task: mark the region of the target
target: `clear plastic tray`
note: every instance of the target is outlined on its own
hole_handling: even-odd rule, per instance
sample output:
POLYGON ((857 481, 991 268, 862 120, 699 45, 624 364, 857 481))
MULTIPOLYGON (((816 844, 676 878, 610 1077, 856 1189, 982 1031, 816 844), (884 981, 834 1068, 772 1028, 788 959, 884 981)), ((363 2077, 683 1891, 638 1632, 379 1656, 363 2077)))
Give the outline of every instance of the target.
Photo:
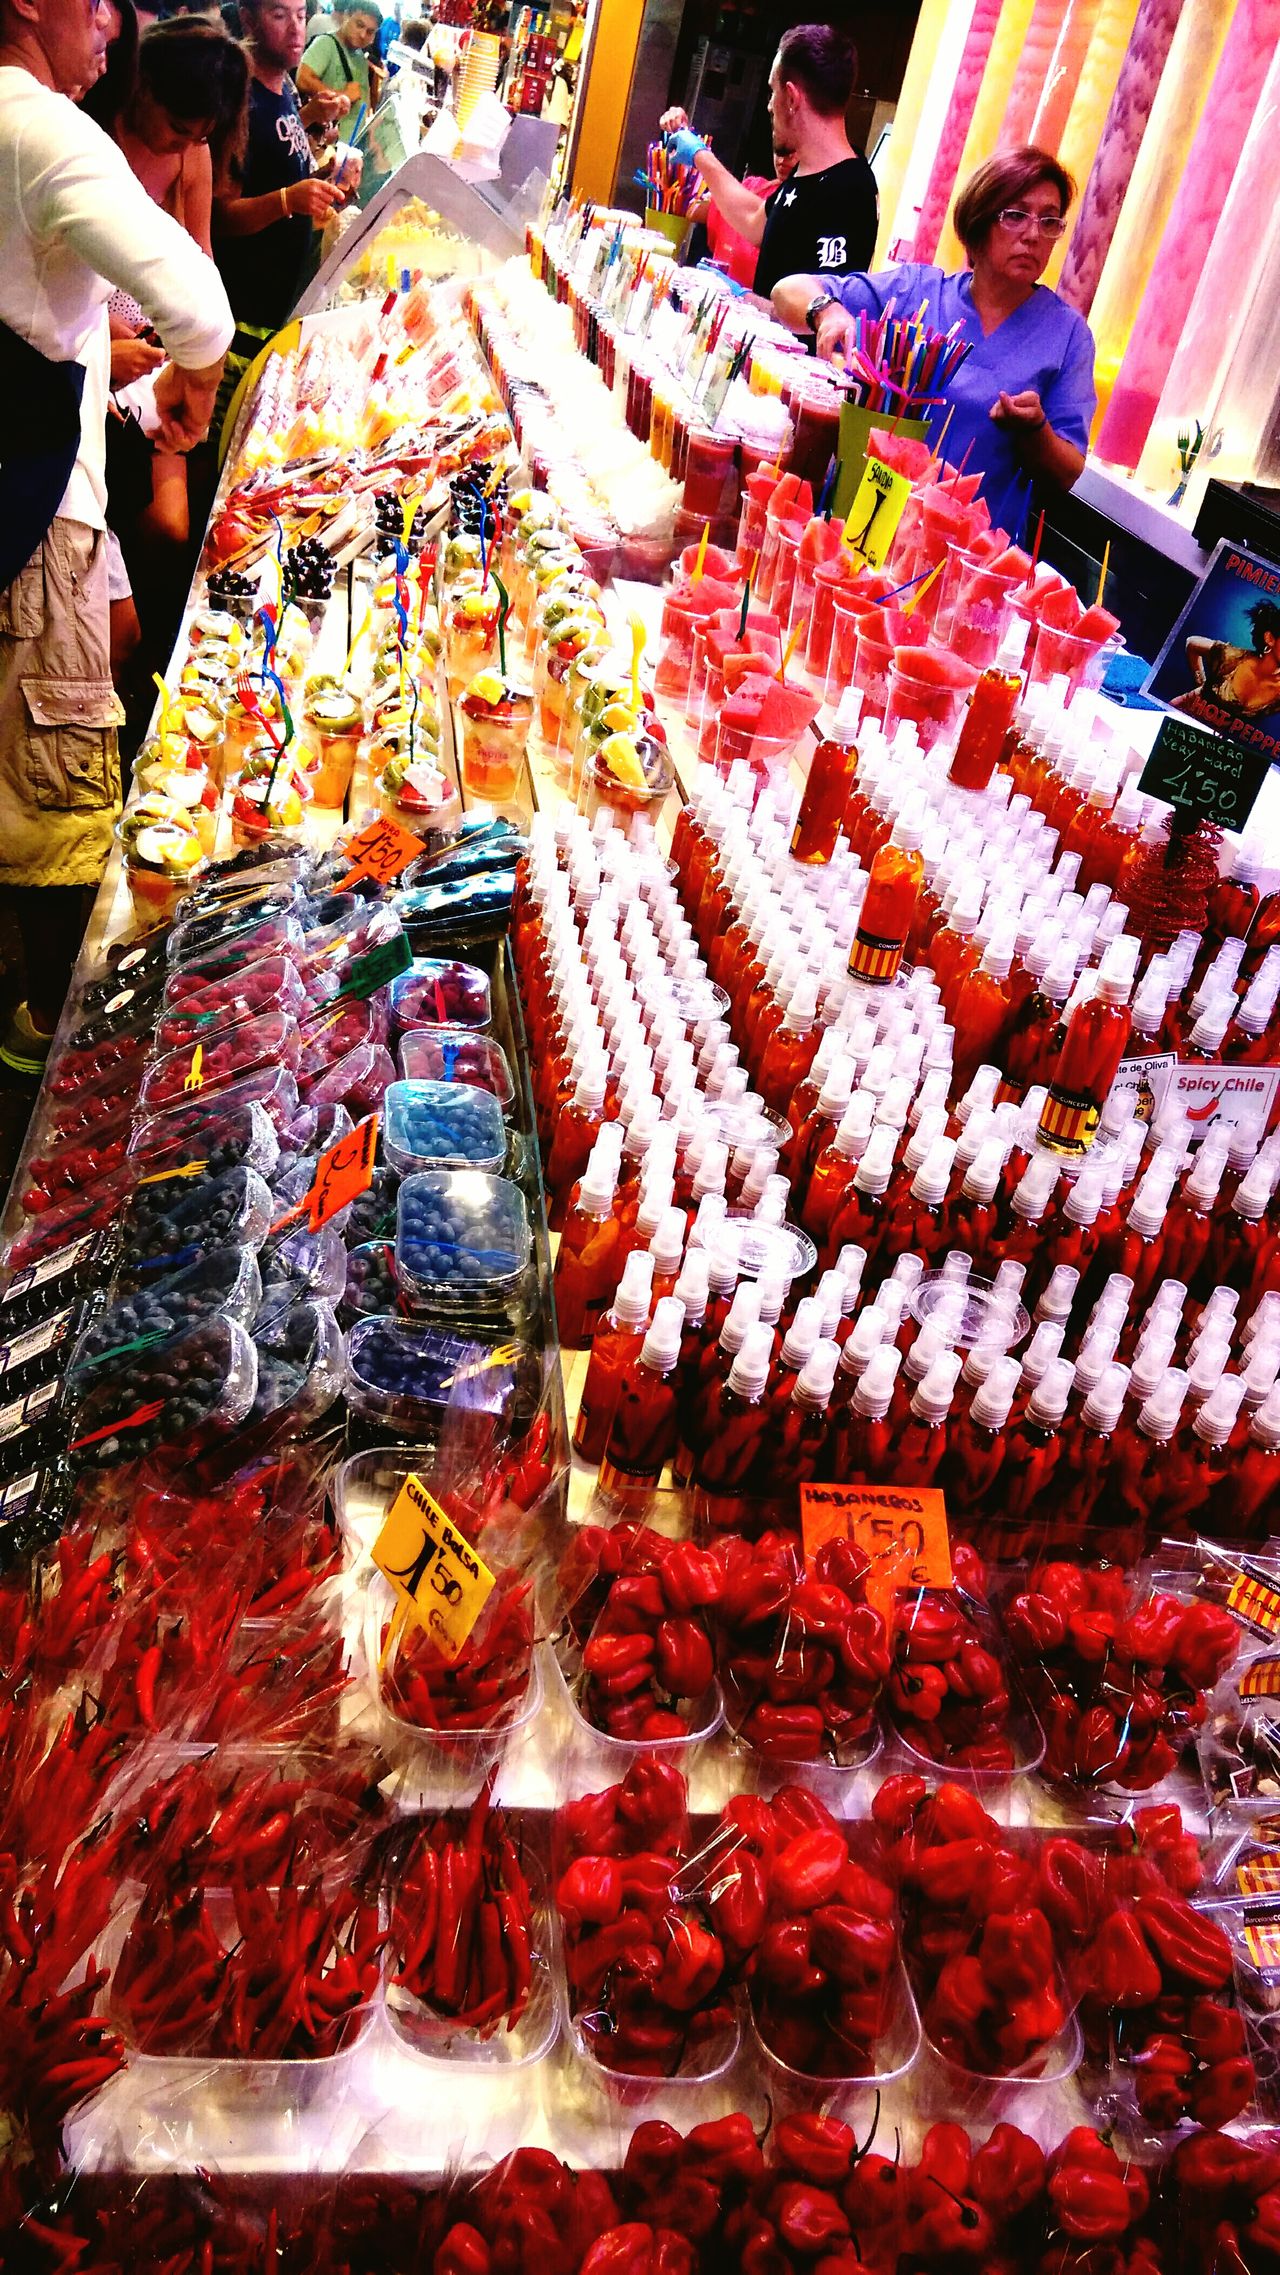
POLYGON ((143 1177, 162 1178, 166 1172, 186 1171, 198 1165, 209 1178, 237 1166, 251 1167, 268 1181, 279 1162, 280 1144, 267 1107, 256 1101, 227 1103, 228 1093, 219 1091, 206 1105, 194 1099, 185 1106, 142 1121, 134 1127, 127 1151, 143 1177))
POLYGON ((531 1238, 527 1207, 521 1190, 509 1180, 478 1170, 423 1171, 404 1180, 397 1200, 396 1266, 409 1300, 434 1305, 499 1301, 516 1289, 530 1262, 531 1238))
POLYGON ((433 1441, 452 1403, 501 1418, 513 1437, 527 1427, 537 1401, 539 1372, 535 1355, 528 1347, 506 1343, 497 1347, 434 1326, 380 1315, 358 1321, 348 1334, 346 1394, 349 1410, 369 1428, 414 1441, 433 1441))
POLYGON ((292 1015, 273 1009, 223 1031, 206 1046, 198 1042, 167 1052, 149 1064, 139 1091, 139 1105, 153 1111, 196 1095, 212 1094, 259 1068, 297 1070, 301 1046, 297 1024, 292 1015))
POLYGON ((304 1088, 349 1053, 366 1044, 381 1045, 386 1039, 386 1017, 382 1006, 373 999, 351 999, 330 1005, 310 1014, 302 1026, 299 1078, 304 1088))
POLYGON ((551 1655, 577 1738, 606 1773, 620 1781, 638 1756, 650 1755, 673 1759, 687 1773, 690 1756, 717 1733, 723 1723, 723 1709, 718 1684, 714 1680, 705 1693, 693 1703, 689 1727, 682 1735, 655 1740, 627 1740, 615 1738, 590 1720, 579 1701, 582 1679, 580 1646, 571 1638, 563 1635, 554 1639, 551 1655))
POLYGON ((119 1166, 126 1156, 131 1126, 130 1111, 126 1105, 107 1117, 98 1116, 93 1129, 80 1136, 62 1136, 26 1164, 20 1202, 26 1214, 39 1214, 60 1196, 80 1193, 119 1166))
POLYGON ((254 1170, 238 1166, 213 1179, 181 1180, 137 1189, 122 1216, 120 1227, 124 1243, 121 1282, 135 1285, 188 1266, 213 1249, 233 1244, 259 1247, 273 1220, 274 1206, 269 1188, 254 1170))
POLYGON ((456 1024, 407 1030, 400 1038, 397 1053, 402 1077, 407 1081, 427 1080, 473 1086, 492 1093, 506 1115, 515 1098, 515 1084, 504 1052, 491 1036, 456 1024))
POLYGON ((373 1239, 394 1238, 397 1221, 397 1201, 401 1180, 397 1172, 385 1164, 375 1167, 369 1187, 354 1203, 347 1229, 348 1246, 353 1246, 373 1239))
POLYGON ((307 1003, 306 992, 294 962, 280 954, 245 966, 242 960, 234 977, 214 979, 165 1007, 156 1022, 154 1041, 156 1052, 191 1048, 200 1041, 206 1048, 228 1028, 273 1010, 297 1017, 307 1003))
POLYGON ((858 2072, 808 2071, 789 2065, 770 2047, 766 2025, 758 2019, 754 1986, 748 1986, 747 2003, 753 2043, 766 2072, 784 2092, 820 2091, 826 2094, 858 2088, 879 2090, 904 2078, 914 2066, 921 2050, 923 2031, 900 1952, 894 1959, 892 2001, 888 2024, 875 2043, 869 2068, 858 2072))
MULTIPOLYGON (((287 1066, 262 1065, 216 1092, 209 1104, 228 1112, 241 1105, 260 1104, 266 1113, 280 1142, 299 1147, 309 1142, 315 1130, 315 1118, 301 1102, 296 1077, 287 1066)), ((199 1093, 189 1097, 183 1093, 169 1105, 158 1110, 153 1123, 158 1132, 161 1123, 171 1121, 178 1127, 192 1110, 201 1111, 199 1093)))
POLYGON ((491 991, 487 974, 475 965, 457 959, 415 958, 413 965, 392 984, 390 993, 393 1024, 402 1032, 415 1027, 451 1025, 487 1030, 492 1018, 491 991))
POLYGON ((513 2031, 503 2022, 484 2035, 433 2009, 395 1980, 396 1953, 389 1945, 385 1989, 385 2009, 388 2026, 401 2046, 433 2062, 460 2064, 503 2073, 530 2065, 548 2055, 560 2030, 560 2001, 552 1960, 554 1917, 545 1892, 544 1876, 534 1860, 526 1863, 533 1908, 530 1958, 533 1982, 524 2012, 513 2031))
POLYGON ((262 1300, 262 1283, 255 1252, 249 1247, 233 1246, 213 1251, 190 1266, 116 1301, 81 1334, 67 1370, 70 1379, 87 1381, 133 1351, 144 1351, 217 1315, 247 1327, 262 1300))
POLYGON ((405 1177, 430 1169, 478 1170, 495 1174, 501 1170, 507 1151, 507 1133, 500 1104, 492 1094, 469 1085, 431 1079, 393 1082, 384 1096, 382 1140, 387 1161, 405 1177))
POLYGON ((335 1305, 345 1290, 348 1255, 342 1237, 330 1223, 314 1234, 305 1226, 297 1226, 268 1237, 258 1255, 264 1300, 277 1301, 286 1294, 293 1300, 309 1297, 335 1305))
POLYGON ((314 1425, 336 1401, 344 1384, 343 1341, 332 1306, 315 1298, 288 1302, 273 1292, 265 1296, 251 1330, 258 1357, 256 1396, 245 1420, 247 1430, 270 1424, 274 1432, 298 1433, 314 1425))
POLYGON ((338 1309, 341 1322, 346 1328, 362 1317, 395 1313, 399 1305, 400 1293, 395 1268, 394 1242, 386 1240, 359 1243, 347 1255, 345 1284, 338 1309))
POLYGON ((948 1338, 958 1348, 969 1349, 999 1328, 1002 1344, 1012 1351, 1026 1337, 1031 1325, 1030 1316, 1022 1305, 997 1305, 993 1296, 993 1283, 977 1276, 958 1282, 940 1271, 924 1274, 913 1292, 910 1307, 912 1316, 922 1325, 946 1309, 948 1338))
POLYGON ((343 1103, 356 1119, 377 1108, 387 1088, 395 1078, 395 1062, 384 1044, 367 1040, 357 1044, 305 1083, 304 1094, 306 1101, 318 1110, 330 1105, 343 1103))
POLYGON ((244 963, 275 953, 295 953, 302 947, 303 931, 294 910, 295 900, 292 886, 270 888, 249 900, 236 900, 186 917, 172 927, 165 954, 170 970, 207 956, 214 948, 237 949, 244 963))
POLYGON ((255 1401, 258 1371, 256 1350, 246 1330, 231 1320, 216 1317, 107 1366, 76 1396, 67 1432, 71 1457, 87 1467, 107 1468, 164 1450, 185 1454, 200 1451, 215 1438, 241 1424, 255 1401))

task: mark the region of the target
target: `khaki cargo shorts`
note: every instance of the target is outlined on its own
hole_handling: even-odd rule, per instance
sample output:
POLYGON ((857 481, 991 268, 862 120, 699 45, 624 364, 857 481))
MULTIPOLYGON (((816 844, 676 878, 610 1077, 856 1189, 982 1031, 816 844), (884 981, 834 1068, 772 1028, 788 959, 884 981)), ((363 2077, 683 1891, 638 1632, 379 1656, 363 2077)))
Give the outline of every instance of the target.
POLYGON ((124 716, 110 678, 108 560, 106 533, 69 520, 57 518, 29 564, 0 596, 0 885, 95 885, 103 873, 120 807, 120 777, 116 730, 124 716))

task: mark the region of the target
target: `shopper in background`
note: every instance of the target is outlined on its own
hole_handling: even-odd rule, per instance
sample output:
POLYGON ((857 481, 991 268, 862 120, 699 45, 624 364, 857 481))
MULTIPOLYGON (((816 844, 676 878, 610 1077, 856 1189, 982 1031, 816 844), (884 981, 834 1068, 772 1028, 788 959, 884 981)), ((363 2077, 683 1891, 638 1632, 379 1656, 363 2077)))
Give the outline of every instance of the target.
POLYGON ((0 434, 5 438, 0 466, 0 885, 13 895, 25 952, 27 993, 0 1045, 0 1062, 22 1074, 37 1073, 59 1015, 87 912, 84 890, 100 880, 119 804, 118 703, 111 685, 105 505, 105 428, 109 373, 108 297, 113 285, 133 294, 169 357, 154 383, 161 442, 176 451, 191 448, 206 432, 233 323, 217 270, 179 225, 154 204, 102 129, 66 99, 99 77, 103 45, 87 0, 0 0, 0 434))
POLYGON ((241 11, 250 44, 251 75, 246 143, 242 160, 232 167, 233 187, 214 189, 213 249, 236 319, 236 337, 227 362, 229 388, 292 313, 312 254, 313 230, 354 193, 360 174, 358 158, 349 161, 342 183, 317 177, 307 136, 309 121, 345 115, 350 99, 339 90, 325 89, 301 106, 291 75, 301 62, 306 40, 305 0, 241 0, 241 11))
POLYGON ((360 186, 360 202, 366 204, 404 160, 405 154, 393 105, 373 124, 373 115, 386 93, 387 75, 376 58, 384 23, 379 9, 371 4, 350 7, 340 14, 334 27, 318 30, 314 22, 297 74, 298 90, 303 99, 334 91, 345 93, 351 106, 365 115, 360 131, 367 136, 365 161, 360 186))
POLYGON ((800 268, 838 275, 865 268, 872 256, 879 222, 875 181, 866 158, 851 148, 844 123, 857 69, 856 49, 845 34, 830 24, 804 24, 784 32, 770 74, 769 110, 775 148, 795 152, 794 173, 766 197, 736 179, 690 127, 683 111, 668 111, 662 123, 673 128, 672 151, 678 161, 695 165, 713 203, 732 229, 759 249, 753 281, 754 292, 765 298, 778 280, 800 268))
POLYGON ((811 273, 786 277, 772 294, 775 313, 793 329, 814 331, 817 354, 829 360, 839 357, 856 332, 857 314, 923 315, 928 326, 943 333, 955 326, 974 348, 951 382, 934 421, 952 411, 946 444, 948 458, 984 475, 983 491, 994 517, 1013 527, 1009 492, 1036 478, 1070 490, 1083 470, 1094 409, 1094 341, 1085 321, 1040 279, 1063 228, 1076 185, 1052 154, 1027 145, 992 158, 973 173, 957 199, 953 221, 971 267, 952 275, 931 264, 907 263, 878 274, 833 280, 811 273))

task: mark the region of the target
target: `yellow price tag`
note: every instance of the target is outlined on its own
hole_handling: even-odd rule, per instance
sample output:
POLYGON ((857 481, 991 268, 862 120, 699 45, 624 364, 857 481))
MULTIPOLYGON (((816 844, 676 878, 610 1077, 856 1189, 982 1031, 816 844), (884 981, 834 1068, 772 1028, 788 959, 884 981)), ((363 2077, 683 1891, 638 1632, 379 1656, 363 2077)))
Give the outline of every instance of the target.
POLYGON ((458 1658, 495 1584, 494 1576, 417 1476, 410 1475, 388 1514, 373 1549, 373 1561, 395 1591, 398 1601, 394 1632, 410 1617, 415 1617, 446 1661, 458 1658))
POLYGON ((874 569, 883 566, 894 539, 912 488, 910 480, 873 457, 869 456, 845 523, 844 544, 874 569))

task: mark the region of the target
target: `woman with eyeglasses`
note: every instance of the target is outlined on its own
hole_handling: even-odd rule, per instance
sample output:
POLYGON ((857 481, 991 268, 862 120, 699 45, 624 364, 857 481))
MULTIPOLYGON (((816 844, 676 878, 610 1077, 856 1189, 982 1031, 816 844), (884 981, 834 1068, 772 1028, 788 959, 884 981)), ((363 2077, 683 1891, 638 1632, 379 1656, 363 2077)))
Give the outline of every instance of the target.
POLYGON ((931 416, 935 436, 951 410, 945 453, 954 465, 968 453, 968 469, 983 474, 983 491, 993 515, 1008 524, 1021 483, 1034 479, 1070 490, 1083 470, 1095 404, 1093 339, 1086 322, 1041 280, 1075 194, 1075 183, 1050 152, 1027 146, 994 156, 975 171, 958 196, 953 221, 971 265, 954 274, 928 263, 909 262, 873 275, 788 277, 773 289, 774 312, 793 329, 813 331, 817 355, 833 361, 856 339, 858 314, 922 317, 931 329, 965 338, 973 348, 931 416))

